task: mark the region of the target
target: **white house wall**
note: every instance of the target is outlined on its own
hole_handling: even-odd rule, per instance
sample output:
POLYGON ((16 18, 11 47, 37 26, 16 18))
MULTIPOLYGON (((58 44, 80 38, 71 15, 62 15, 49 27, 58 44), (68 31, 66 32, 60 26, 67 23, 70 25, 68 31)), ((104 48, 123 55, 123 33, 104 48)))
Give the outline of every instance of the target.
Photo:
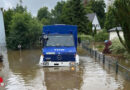
MULTIPOLYGON (((96 25, 96 26, 96 30, 101 30, 101 28, 97 17, 96 14, 92 23, 92 25, 95 25, 96 25)), ((94 30, 95 28, 94 26, 93 26, 92 30, 94 30)))
MULTIPOLYGON (((110 32, 109 35, 109 40, 112 40, 118 38, 117 32, 113 31, 115 32, 110 32)), ((122 38, 123 38, 123 32, 121 30, 119 33, 122 38)))
POLYGON ((0 8, 0 45, 6 45, 5 36, 5 29, 4 24, 3 13, 0 8))

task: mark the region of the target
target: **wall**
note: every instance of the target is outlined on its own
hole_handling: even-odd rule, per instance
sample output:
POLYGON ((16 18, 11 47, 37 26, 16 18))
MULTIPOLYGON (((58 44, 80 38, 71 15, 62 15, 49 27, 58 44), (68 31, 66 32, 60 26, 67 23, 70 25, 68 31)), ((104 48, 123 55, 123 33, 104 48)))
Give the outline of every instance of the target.
POLYGON ((94 30, 95 29, 95 25, 96 25, 96 30, 101 30, 101 29, 97 16, 95 16, 93 22, 92 23, 93 25, 92 30, 94 30))
POLYGON ((0 10, 0 47, 1 45, 4 46, 6 45, 5 36, 5 29, 4 24, 3 13, 1 9, 0 10))
MULTIPOLYGON (((109 32, 109 40, 114 40, 112 39, 118 38, 118 36, 116 32, 117 31, 112 31, 114 32, 109 32)), ((123 38, 123 32, 121 30, 119 33, 122 38, 123 38)))

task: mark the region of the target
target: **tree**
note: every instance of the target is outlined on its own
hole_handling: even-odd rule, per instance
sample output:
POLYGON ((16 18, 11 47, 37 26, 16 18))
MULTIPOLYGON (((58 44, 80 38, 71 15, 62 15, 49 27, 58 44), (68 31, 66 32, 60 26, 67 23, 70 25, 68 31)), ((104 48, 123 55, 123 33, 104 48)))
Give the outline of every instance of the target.
POLYGON ((65 4, 65 1, 60 1, 62 2, 57 2, 57 4, 51 12, 52 12, 53 20, 53 22, 56 24, 60 24, 64 22, 61 20, 61 16, 63 11, 63 8, 65 4))
POLYGON ((26 12, 27 13, 15 13, 13 17, 10 25, 9 36, 7 39, 7 44, 9 48, 13 49, 17 49, 17 47, 20 43, 21 44, 23 49, 26 48, 28 48, 34 44, 39 37, 38 36, 40 33, 40 29, 41 29, 40 25, 37 20, 33 19, 31 15, 32 14, 30 14, 26 12))
POLYGON ((91 35, 93 35, 92 25, 93 27, 92 22, 89 22, 87 26, 89 31, 88 33, 91 35))
POLYGON ((15 13, 22 13, 27 12, 27 10, 25 6, 24 8, 21 4, 17 4, 16 8, 10 9, 9 7, 9 9, 4 11, 4 21, 5 27, 6 35, 8 38, 10 28, 9 27, 10 24, 13 16, 15 13))
POLYGON ((117 27, 117 24, 116 19, 114 15, 112 10, 113 8, 114 7, 110 6, 108 12, 106 13, 106 17, 104 26, 106 30, 108 30, 114 27, 117 27))
POLYGON ((105 15, 105 8, 104 10, 105 6, 104 0, 92 0, 87 4, 86 9, 87 14, 88 13, 92 13, 93 12, 97 14, 99 21, 101 25, 101 27, 104 27, 105 15))
POLYGON ((45 25, 49 25, 50 24, 50 20, 46 19, 47 18, 42 18, 41 21, 42 24, 45 25))
POLYGON ((29 40, 28 42, 31 42, 27 44, 31 47, 33 47, 33 45, 35 45, 39 42, 39 38, 42 33, 42 27, 43 25, 35 18, 31 18, 28 25, 29 26, 28 29, 29 27, 27 34, 28 32, 28 36, 29 40))
POLYGON ((69 1, 64 5, 63 10, 62 16, 62 20, 65 24, 76 25, 78 26, 79 33, 83 33, 88 34, 88 32, 89 32, 87 27, 88 21, 87 17, 86 16, 85 9, 81 2, 81 0, 71 0, 69 1))
POLYGON ((11 9, 6 10, 8 11, 4 11, 4 19, 5 31, 7 38, 9 35, 9 26, 11 22, 12 18, 14 14, 14 11, 11 9))
POLYGON ((130 52, 130 41, 129 43, 130 37, 130 0, 116 0, 114 4, 113 11, 114 15, 116 19, 116 20, 122 28, 123 29, 124 39, 124 43, 123 40, 120 38, 119 33, 117 29, 117 33, 121 42, 127 50, 129 54, 130 52))
POLYGON ((49 12, 47 7, 43 7, 38 10, 37 18, 40 20, 44 19, 42 18, 49 19, 51 14, 49 13, 51 12, 49 12))
POLYGON ((18 49, 18 45, 21 44, 23 49, 32 47, 32 46, 36 45, 38 40, 39 40, 39 36, 41 35, 42 31, 41 32, 42 27, 41 22, 38 21, 37 18, 33 18, 31 14, 27 12, 26 7, 23 7, 22 4, 17 4, 16 8, 6 10, 5 12, 4 10, 4 16, 5 26, 6 32, 7 46, 11 49, 18 49))
POLYGON ((14 10, 16 13, 20 13, 27 12, 27 8, 22 6, 21 4, 17 4, 16 8, 14 8, 14 10))

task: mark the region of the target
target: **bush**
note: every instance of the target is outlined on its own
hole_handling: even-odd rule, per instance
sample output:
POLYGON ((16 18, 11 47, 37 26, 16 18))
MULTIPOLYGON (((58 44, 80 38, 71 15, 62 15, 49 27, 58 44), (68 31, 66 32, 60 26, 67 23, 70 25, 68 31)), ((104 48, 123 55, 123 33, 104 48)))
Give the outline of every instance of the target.
POLYGON ((120 43, 119 39, 115 39, 112 41, 112 45, 110 46, 110 50, 111 50, 113 54, 122 54, 123 53, 124 54, 126 50, 125 50, 124 46, 120 43))
POLYGON ((18 45, 20 44, 22 45, 22 49, 24 49, 32 47, 32 45, 34 45, 37 41, 38 39, 39 41, 39 37, 41 33, 41 24, 38 22, 39 21, 33 18, 32 17, 30 13, 24 12, 26 13, 15 13, 12 19, 10 24, 9 37, 7 39, 7 44, 8 48, 13 49, 18 49, 18 45))
POLYGON ((93 41, 94 40, 92 36, 90 35, 86 35, 82 34, 77 36, 81 38, 81 40, 87 41, 85 40, 93 41))
POLYGON ((108 40, 109 36, 109 34, 108 33, 104 31, 101 31, 94 36, 95 41, 100 42, 105 42, 103 41, 108 40))

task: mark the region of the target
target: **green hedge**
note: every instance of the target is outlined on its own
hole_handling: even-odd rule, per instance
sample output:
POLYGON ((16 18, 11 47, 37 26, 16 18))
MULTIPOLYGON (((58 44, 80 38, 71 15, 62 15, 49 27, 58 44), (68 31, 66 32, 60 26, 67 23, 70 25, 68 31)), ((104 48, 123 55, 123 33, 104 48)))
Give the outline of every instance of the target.
POLYGON ((109 39, 109 34, 108 33, 104 31, 101 31, 97 33, 94 37, 95 41, 98 42, 104 42, 104 41, 109 39))
POLYGON ((119 39, 114 39, 113 41, 112 39, 112 44, 110 48, 110 50, 111 50, 113 54, 122 54, 126 52, 125 48, 124 47, 120 42, 119 39))
POLYGON ((86 35, 82 34, 77 36, 81 38, 81 40, 86 40, 93 41, 95 39, 90 35, 86 35))

